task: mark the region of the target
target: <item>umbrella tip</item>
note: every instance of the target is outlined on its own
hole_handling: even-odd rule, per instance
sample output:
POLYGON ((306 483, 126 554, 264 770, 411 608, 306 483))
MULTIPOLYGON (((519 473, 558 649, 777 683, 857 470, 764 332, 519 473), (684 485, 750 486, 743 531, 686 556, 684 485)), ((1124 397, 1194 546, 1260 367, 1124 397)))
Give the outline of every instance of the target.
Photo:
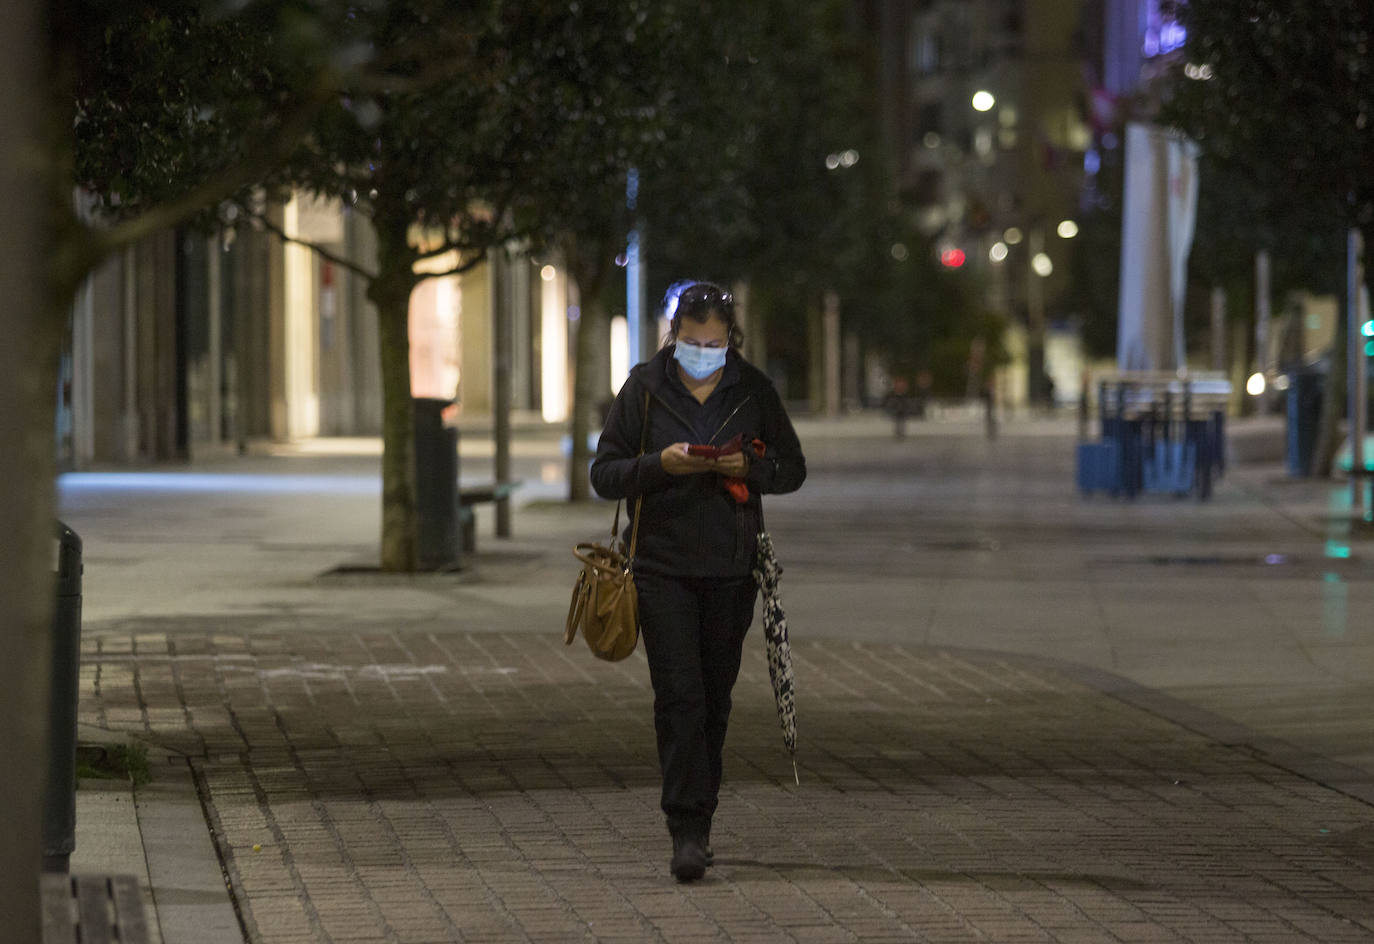
POLYGON ((800 786, 799 776, 796 762, 794 757, 792 760, 794 771, 794 778, 796 785, 800 786))

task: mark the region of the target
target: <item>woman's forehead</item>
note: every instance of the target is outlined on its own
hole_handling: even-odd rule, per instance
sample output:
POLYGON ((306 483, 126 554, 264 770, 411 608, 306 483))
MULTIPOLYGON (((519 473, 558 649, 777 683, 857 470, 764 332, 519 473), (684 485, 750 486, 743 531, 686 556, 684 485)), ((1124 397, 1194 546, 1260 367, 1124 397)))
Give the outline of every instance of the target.
POLYGON ((685 317, 679 319, 679 334, 694 338, 701 337, 725 337, 728 333, 728 325, 717 310, 712 309, 706 321, 700 322, 693 318, 685 317))

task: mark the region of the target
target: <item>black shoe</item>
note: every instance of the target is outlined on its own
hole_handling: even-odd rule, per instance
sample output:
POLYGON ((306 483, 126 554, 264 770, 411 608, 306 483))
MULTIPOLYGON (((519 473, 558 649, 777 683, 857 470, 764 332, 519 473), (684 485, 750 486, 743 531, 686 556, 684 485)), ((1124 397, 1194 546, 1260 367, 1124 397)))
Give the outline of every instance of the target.
POLYGON ((710 845, 710 838, 709 833, 703 837, 702 844, 702 848, 707 868, 714 866, 714 853, 710 845))
POLYGON ((674 850, 670 866, 670 870, 674 877, 681 882, 698 880, 704 876, 708 861, 702 841, 692 837, 674 837, 673 841, 674 850))

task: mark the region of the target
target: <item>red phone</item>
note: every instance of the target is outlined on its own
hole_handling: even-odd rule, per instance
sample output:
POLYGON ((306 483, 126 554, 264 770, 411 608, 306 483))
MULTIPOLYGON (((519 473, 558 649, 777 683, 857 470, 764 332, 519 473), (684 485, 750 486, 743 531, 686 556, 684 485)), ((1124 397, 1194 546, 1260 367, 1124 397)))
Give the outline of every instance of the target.
POLYGON ((734 438, 720 446, 701 444, 688 444, 687 449, 688 455, 710 458, 719 458, 723 456, 731 455, 742 451, 742 434, 737 434, 734 438))

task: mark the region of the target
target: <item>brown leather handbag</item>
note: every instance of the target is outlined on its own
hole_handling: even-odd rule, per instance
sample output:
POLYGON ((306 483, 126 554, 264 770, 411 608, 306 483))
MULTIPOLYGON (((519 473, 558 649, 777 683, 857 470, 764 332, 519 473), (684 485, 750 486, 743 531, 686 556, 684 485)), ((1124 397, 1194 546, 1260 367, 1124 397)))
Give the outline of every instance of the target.
MULTIPOLYGON (((619 535, 620 502, 617 503, 609 546, 587 541, 576 545, 572 553, 584 565, 576 578, 566 624, 564 640, 569 646, 580 630, 594 656, 609 661, 621 661, 635 650, 639 636, 637 592, 632 571, 643 498, 641 494, 636 503, 630 541, 628 549, 619 535)), ((646 392, 644 417, 639 456, 644 453, 648 422, 649 396, 646 392)))

